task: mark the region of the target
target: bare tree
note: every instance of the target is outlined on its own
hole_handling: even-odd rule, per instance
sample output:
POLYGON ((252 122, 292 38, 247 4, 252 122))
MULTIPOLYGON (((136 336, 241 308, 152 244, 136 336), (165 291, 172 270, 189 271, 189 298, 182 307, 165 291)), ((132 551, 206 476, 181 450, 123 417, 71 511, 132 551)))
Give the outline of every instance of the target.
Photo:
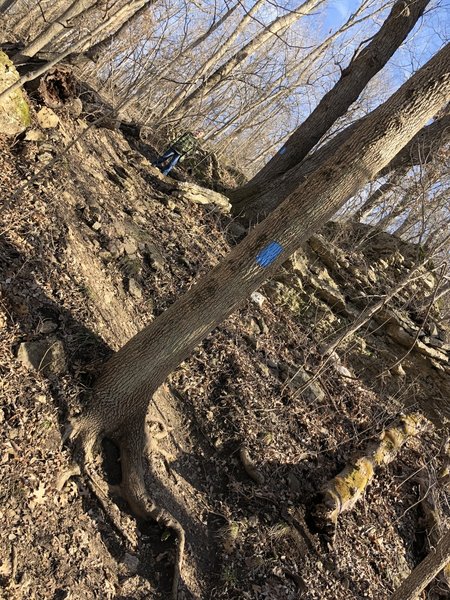
POLYGON ((91 400, 85 412, 73 424, 73 436, 79 439, 88 463, 92 458, 94 450, 101 438, 107 436, 118 444, 121 454, 122 476, 121 491, 134 512, 142 517, 155 518, 179 531, 180 525, 164 511, 157 509, 150 499, 145 486, 143 450, 148 442, 145 419, 151 397, 170 372, 178 366, 210 331, 239 306, 242 301, 262 284, 299 246, 358 190, 378 173, 446 102, 450 93, 450 44, 439 52, 387 101, 366 117, 342 146, 292 194, 238 245, 219 264, 150 325, 135 336, 107 362, 94 388, 91 400))
POLYGON ((276 19, 261 31, 223 64, 219 67, 209 76, 205 77, 201 84, 179 103, 177 99, 173 99, 164 110, 164 118, 170 117, 173 119, 178 119, 181 112, 186 113, 197 99, 206 95, 216 86, 222 82, 241 63, 254 53, 273 36, 279 34, 303 16, 308 14, 325 0, 306 0, 291 10, 286 14, 276 19))
POLYGON ((36 37, 19 53, 13 56, 14 63, 25 61, 29 58, 34 56, 43 48, 69 26, 71 20, 85 11, 85 10, 93 5, 93 0, 76 0, 61 14, 43 31, 36 37))
POLYGON ((373 76, 381 70, 404 40, 422 14, 429 0, 398 0, 381 28, 364 49, 356 53, 347 68, 342 71, 341 77, 334 87, 325 95, 317 107, 300 127, 292 135, 283 147, 248 184, 230 193, 230 198, 237 212, 245 212, 246 216, 256 216, 258 212, 266 214, 267 210, 262 203, 259 208, 252 203, 252 197, 259 196, 269 182, 273 182, 276 178, 288 172, 301 162, 329 129, 357 98, 373 76))

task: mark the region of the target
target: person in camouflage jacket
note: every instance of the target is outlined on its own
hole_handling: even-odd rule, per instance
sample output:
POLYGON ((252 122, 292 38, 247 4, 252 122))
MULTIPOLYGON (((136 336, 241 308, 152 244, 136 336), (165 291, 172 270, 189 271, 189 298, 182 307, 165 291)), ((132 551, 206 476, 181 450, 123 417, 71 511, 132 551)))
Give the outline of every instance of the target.
POLYGON ((203 131, 197 131, 193 133, 188 131, 183 134, 173 142, 170 145, 160 157, 152 163, 152 165, 161 169, 164 175, 167 175, 174 166, 187 155, 197 148, 199 139, 203 135, 203 131))

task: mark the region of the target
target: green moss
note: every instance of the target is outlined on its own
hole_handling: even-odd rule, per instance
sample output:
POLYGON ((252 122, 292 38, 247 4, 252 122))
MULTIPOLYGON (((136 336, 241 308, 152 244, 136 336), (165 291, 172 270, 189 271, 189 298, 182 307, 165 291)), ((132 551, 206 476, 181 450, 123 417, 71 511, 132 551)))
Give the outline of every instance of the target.
MULTIPOLYGON (((24 93, 21 89, 17 89, 0 101, 0 133, 4 133, 8 135, 15 135, 21 132, 31 124, 30 108, 24 93)), ((6 90, 19 79, 19 75, 13 63, 5 53, 0 51, 0 92, 6 90)))

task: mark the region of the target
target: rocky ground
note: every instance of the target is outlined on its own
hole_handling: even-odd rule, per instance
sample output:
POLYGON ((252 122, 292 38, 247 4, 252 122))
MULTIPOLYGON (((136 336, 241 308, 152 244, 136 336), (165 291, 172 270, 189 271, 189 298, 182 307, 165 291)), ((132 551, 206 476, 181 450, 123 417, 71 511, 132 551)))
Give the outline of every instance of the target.
MULTIPOLYGON (((148 485, 155 500, 172 512, 186 528, 187 548, 180 598, 347 600, 365 598, 385 600, 428 551, 430 538, 422 499, 432 490, 442 522, 449 518, 448 488, 441 476, 448 459, 444 424, 448 418, 449 366, 448 330, 434 307, 424 322, 423 304, 436 285, 436 275, 425 271, 324 363, 320 349, 404 274, 417 258, 418 249, 363 226, 346 228, 331 225, 294 257, 278 276, 215 330, 169 380, 150 405, 149 424, 156 430, 155 418, 165 421, 169 431, 149 456, 148 485), (394 461, 379 471, 361 500, 339 519, 334 536, 319 530, 314 514, 324 485, 404 412, 421 411, 428 418, 423 433, 408 440, 394 461), (241 448, 246 449, 254 467, 243 464, 241 448)), ((196 203, 172 178, 164 178, 150 165, 153 149, 116 131, 92 126, 60 109, 56 119, 36 122, 21 138, 1 140, 0 179, 3 201, 0 230, 1 291, 0 486, 0 596, 17 599, 169 598, 174 555, 174 536, 151 523, 136 523, 112 490, 109 515, 83 478, 73 477, 61 488, 57 479, 71 464, 70 450, 61 443, 68 417, 81 411, 102 361, 154 318, 227 252, 244 232, 221 205, 196 203)), ((120 464, 107 443, 99 470, 112 486, 120 477, 120 464)), ((448 588, 437 580, 422 597, 446 596, 448 588)))

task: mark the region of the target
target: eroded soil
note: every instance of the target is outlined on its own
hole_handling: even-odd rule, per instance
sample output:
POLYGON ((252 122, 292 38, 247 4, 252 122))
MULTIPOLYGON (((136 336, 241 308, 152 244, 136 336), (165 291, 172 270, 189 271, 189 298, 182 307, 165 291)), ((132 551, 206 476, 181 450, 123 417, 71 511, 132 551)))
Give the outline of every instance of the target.
MULTIPOLYGON (((70 449, 61 444, 68 417, 81 411, 102 361, 162 311, 227 252, 232 242, 231 219, 216 209, 174 200, 162 188, 149 162, 117 132, 89 127, 62 116, 60 124, 43 142, 1 142, 0 182, 5 203, 1 217, 0 257, 1 266, 0 513, 0 595, 13 599, 169 598, 175 538, 152 523, 137 523, 111 491, 112 505, 120 508, 119 529, 110 521, 83 478, 72 478, 60 492, 55 485, 59 476, 71 463, 70 449), (55 374, 28 369, 16 358, 19 344, 52 337, 63 342, 68 367, 55 374), (137 541, 131 546, 122 533, 137 541)), ((417 475, 436 487, 444 438, 430 423, 422 437, 411 440, 393 463, 381 471, 353 511, 341 517, 333 542, 316 531, 312 516, 320 488, 400 414, 403 406, 397 397, 383 397, 356 378, 344 377, 330 367, 319 378, 324 397, 298 393, 286 384, 285 372, 305 364, 312 373, 319 361, 313 325, 268 298, 261 306, 251 300, 211 334, 185 363, 172 375, 151 404, 148 421, 163 419, 169 434, 157 442, 149 458, 148 483, 152 496, 177 517, 186 529, 187 549, 180 598, 345 600, 387 598, 427 551, 417 475), (244 443, 265 481, 256 485, 242 466, 238 451, 244 443)), ((98 472, 113 485, 120 479, 120 465, 112 447, 105 448, 107 468, 99 462, 98 472)), ((436 582, 426 597, 435 597, 441 586, 436 582)), ((448 496, 441 490, 442 508, 448 511, 448 496)))

